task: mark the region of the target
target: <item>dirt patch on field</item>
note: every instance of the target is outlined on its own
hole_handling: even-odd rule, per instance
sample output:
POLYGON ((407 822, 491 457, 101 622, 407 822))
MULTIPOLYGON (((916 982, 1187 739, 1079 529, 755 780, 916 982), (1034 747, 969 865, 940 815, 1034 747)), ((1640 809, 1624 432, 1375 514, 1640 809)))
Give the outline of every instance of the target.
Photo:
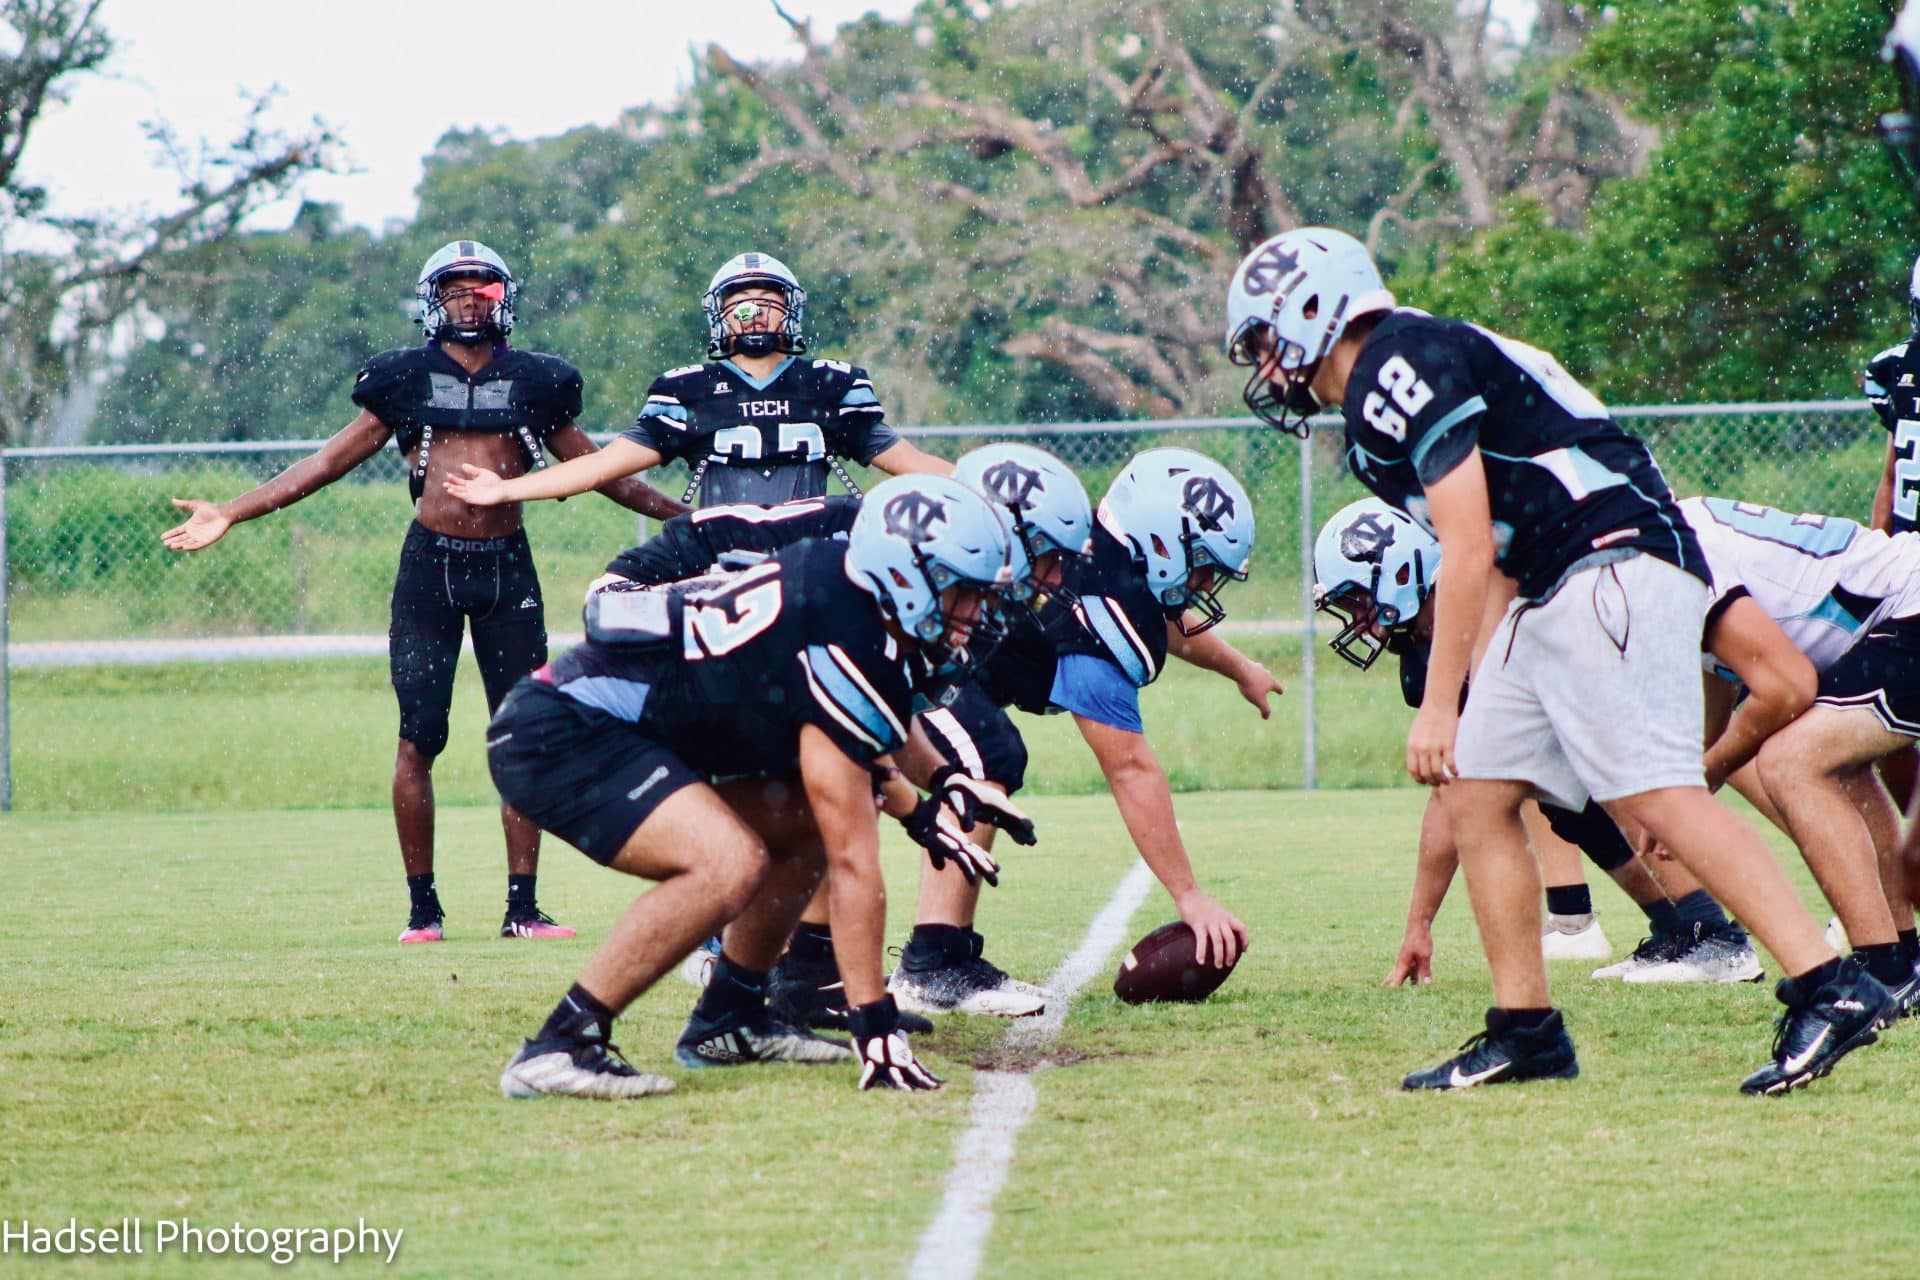
POLYGON ((1057 1046, 1023 1047, 999 1045, 972 1054, 970 1061, 975 1070, 1026 1073, 1046 1068, 1067 1067, 1098 1058, 1126 1056, 1121 1054, 1096 1053, 1057 1046))

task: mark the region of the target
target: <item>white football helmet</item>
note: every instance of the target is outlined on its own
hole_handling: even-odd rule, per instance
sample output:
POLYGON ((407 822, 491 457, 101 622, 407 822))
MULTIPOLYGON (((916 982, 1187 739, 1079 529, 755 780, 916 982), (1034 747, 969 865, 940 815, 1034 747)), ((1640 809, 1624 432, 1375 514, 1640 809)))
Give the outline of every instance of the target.
MULTIPOLYGON (((806 293, 791 270, 779 260, 767 254, 749 252, 734 257, 716 271, 702 300, 710 335, 709 354, 718 358, 738 354, 757 356, 779 352, 793 354, 804 352, 808 346, 803 331, 806 293), (782 294, 785 310, 779 329, 763 332, 734 333, 728 331, 724 305, 730 293, 749 287, 766 287, 782 294)), ((742 307, 759 305, 743 301, 742 307)))
POLYGON ((1168 447, 1143 451, 1132 458, 1113 482, 1096 513, 1101 525, 1130 550, 1158 603, 1177 619, 1184 634, 1197 634, 1219 623, 1226 615, 1213 590, 1191 585, 1192 571, 1211 566, 1233 580, 1245 581, 1255 533, 1255 518, 1245 489, 1224 465, 1194 450, 1168 447), (1189 609, 1200 614, 1198 624, 1190 628, 1182 615, 1189 609))
POLYGON ((1394 308, 1395 302, 1365 246, 1351 235, 1333 228, 1311 227, 1286 231, 1257 246, 1237 267, 1231 282, 1227 304, 1226 346, 1230 362, 1253 369, 1242 396, 1256 416, 1279 429, 1305 437, 1308 418, 1322 407, 1309 388, 1318 364, 1355 316, 1394 308), (1268 377, 1270 369, 1285 373, 1279 385, 1268 377))
POLYGON ((954 479, 923 473, 889 478, 866 495, 848 535, 847 576, 874 596, 883 612, 930 651, 935 660, 964 657, 945 648, 949 622, 942 607, 941 592, 956 584, 972 585, 987 593, 986 608, 994 612, 1016 587, 1011 536, 1004 521, 985 498, 954 479))
POLYGON ((429 258, 417 277, 415 294, 418 306, 415 318, 430 341, 444 337, 463 342, 505 339, 514 326, 514 306, 518 287, 502 256, 476 240, 458 240, 444 245, 429 258), (493 304, 478 322, 456 326, 446 311, 447 296, 440 283, 453 276, 488 275, 493 281, 477 290, 493 304))
POLYGON ((1909 296, 1909 314, 1915 333, 1920 335, 1920 259, 1916 259, 1910 281, 1909 296))
POLYGON ((1371 666, 1395 635, 1410 627, 1434 588, 1440 565, 1440 542, 1408 516, 1375 497, 1354 502, 1336 513, 1322 528, 1314 545, 1315 606, 1344 624, 1329 645, 1336 653, 1363 670, 1371 666))

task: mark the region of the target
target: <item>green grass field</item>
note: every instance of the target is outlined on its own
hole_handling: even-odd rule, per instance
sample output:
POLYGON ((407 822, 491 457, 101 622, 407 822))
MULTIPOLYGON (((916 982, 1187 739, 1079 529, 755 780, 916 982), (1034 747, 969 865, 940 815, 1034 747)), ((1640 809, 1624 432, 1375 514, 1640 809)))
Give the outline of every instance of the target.
MULTIPOLYGON (((841 1068, 681 1072, 669 1056, 692 990, 669 978, 615 1028, 636 1064, 676 1076, 678 1093, 637 1103, 503 1102, 494 1086, 502 1062, 549 1008, 635 887, 560 846, 548 851, 542 901, 583 938, 534 944, 496 939, 503 870, 494 814, 476 806, 445 812, 440 870, 451 940, 437 947, 397 948, 404 906, 386 813, 368 810, 14 815, 0 819, 15 925, 0 936, 0 1217, 60 1222, 191 1216, 201 1226, 370 1223, 407 1232, 392 1275, 728 1273, 900 1276, 938 1206, 954 1140, 966 1123, 974 1064, 993 1061, 1002 1027, 950 1017, 919 1046, 950 1086, 934 1096, 860 1095, 841 1068)), ((1556 966, 1557 993, 1581 1049, 1582 1079, 1454 1097, 1402 1095, 1399 1074, 1437 1060, 1476 1027, 1488 988, 1463 901, 1440 917, 1436 985, 1412 992, 1379 988, 1398 936, 1421 792, 1207 793, 1180 798, 1183 827, 1209 886, 1249 922, 1256 946, 1229 984, 1205 1006, 1128 1009, 1097 982, 1077 1002, 1014 1162, 981 1274, 1006 1277, 1175 1275, 1428 1276, 1912 1275, 1920 1037, 1902 1028, 1808 1091, 1775 1101, 1739 1097, 1737 1079, 1766 1056, 1775 1006, 1765 988, 1653 989, 1587 982, 1579 966, 1556 966)), ((1039 980, 1073 948, 1132 860, 1108 800, 1036 797, 1042 845, 1014 851, 981 919, 1001 964, 1039 980)), ((62 1275, 243 1274, 265 1262, 148 1257, 60 1263, 62 1275)), ((1637 926, 1627 902, 1605 885, 1595 890, 1616 949, 1632 946, 1637 926)), ((889 837, 896 943, 912 899, 906 847, 889 837)), ((1128 927, 1133 937, 1172 915, 1158 890, 1128 927)), ((52 1266, 11 1257, 0 1272, 47 1275, 52 1266)))

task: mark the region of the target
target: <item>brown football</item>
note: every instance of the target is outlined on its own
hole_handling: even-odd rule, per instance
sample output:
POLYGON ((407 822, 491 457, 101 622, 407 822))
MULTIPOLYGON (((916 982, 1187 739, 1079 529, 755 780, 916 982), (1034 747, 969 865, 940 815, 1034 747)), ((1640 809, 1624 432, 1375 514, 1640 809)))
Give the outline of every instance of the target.
POLYGON ((1156 1001, 1195 1002, 1206 999, 1226 981, 1235 966, 1200 965, 1196 962, 1195 937, 1190 927, 1178 920, 1146 934, 1124 957, 1114 982, 1114 993, 1130 1005, 1156 1001))

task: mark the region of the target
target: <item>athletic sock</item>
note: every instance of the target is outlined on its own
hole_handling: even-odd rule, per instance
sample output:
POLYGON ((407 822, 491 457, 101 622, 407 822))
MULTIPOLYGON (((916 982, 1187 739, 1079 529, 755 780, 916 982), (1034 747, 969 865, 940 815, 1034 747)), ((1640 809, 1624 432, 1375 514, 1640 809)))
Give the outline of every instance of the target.
POLYGON ((1855 948, 1854 955, 1861 961, 1872 976, 1885 985, 1896 986, 1905 981, 1912 971, 1911 964, 1904 962, 1901 955, 1901 945, 1897 941, 1892 943, 1867 945, 1855 948))
POLYGON ((411 905, 415 908, 429 908, 438 913, 439 907, 434 874, 430 872, 406 877, 411 905))
POLYGON ((1903 960, 1910 968, 1920 964, 1920 931, 1911 929, 1898 932, 1897 936, 1903 960))
POLYGON ((788 955, 795 963, 818 964, 830 962, 834 959, 830 926, 803 922, 797 928, 789 944, 788 955))
POLYGON ((962 963, 971 956, 971 930, 960 926, 937 924, 916 924, 902 953, 902 968, 914 971, 923 971, 962 963))
POLYGON ((1507 1031, 1523 1034, 1537 1033, 1555 1012, 1552 1006, 1538 1008, 1492 1008, 1488 1010, 1487 1023, 1489 1031, 1495 1034, 1507 1031))
POLYGON ((736 1013, 751 1013, 765 1004, 768 972, 749 969, 728 958, 723 952, 714 965, 708 983, 695 1011, 698 1015, 709 1020, 736 1013))
POLYGON ((509 874, 508 879, 508 888, 507 903, 509 909, 534 910, 536 902, 535 890, 536 874, 519 875, 509 874))
POLYGON ((1799 975, 1794 975, 1781 984, 1780 993, 1783 1002, 1794 1008, 1808 1001, 1823 986, 1839 977, 1845 959, 1837 957, 1799 975), (1787 999, 1790 993, 1795 999, 1787 999))
POLYGON ((552 1012, 536 1038, 543 1040, 556 1038, 609 1040, 611 1023, 616 1015, 600 1001, 575 982, 552 1012))
POLYGON ((1705 889, 1698 889, 1685 895, 1674 904, 1682 924, 1681 932, 1689 932, 1691 924, 1700 924, 1702 933, 1720 933, 1734 927, 1722 908, 1705 889))
POLYGON ((1547 886, 1546 891, 1546 907, 1549 914, 1565 916, 1589 915, 1593 913, 1590 889, 1584 882, 1569 885, 1547 886))
POLYGON ((1656 935, 1676 936, 1686 932, 1687 928, 1676 905, 1664 897, 1649 904, 1642 904, 1641 909, 1648 919, 1652 930, 1656 935))

